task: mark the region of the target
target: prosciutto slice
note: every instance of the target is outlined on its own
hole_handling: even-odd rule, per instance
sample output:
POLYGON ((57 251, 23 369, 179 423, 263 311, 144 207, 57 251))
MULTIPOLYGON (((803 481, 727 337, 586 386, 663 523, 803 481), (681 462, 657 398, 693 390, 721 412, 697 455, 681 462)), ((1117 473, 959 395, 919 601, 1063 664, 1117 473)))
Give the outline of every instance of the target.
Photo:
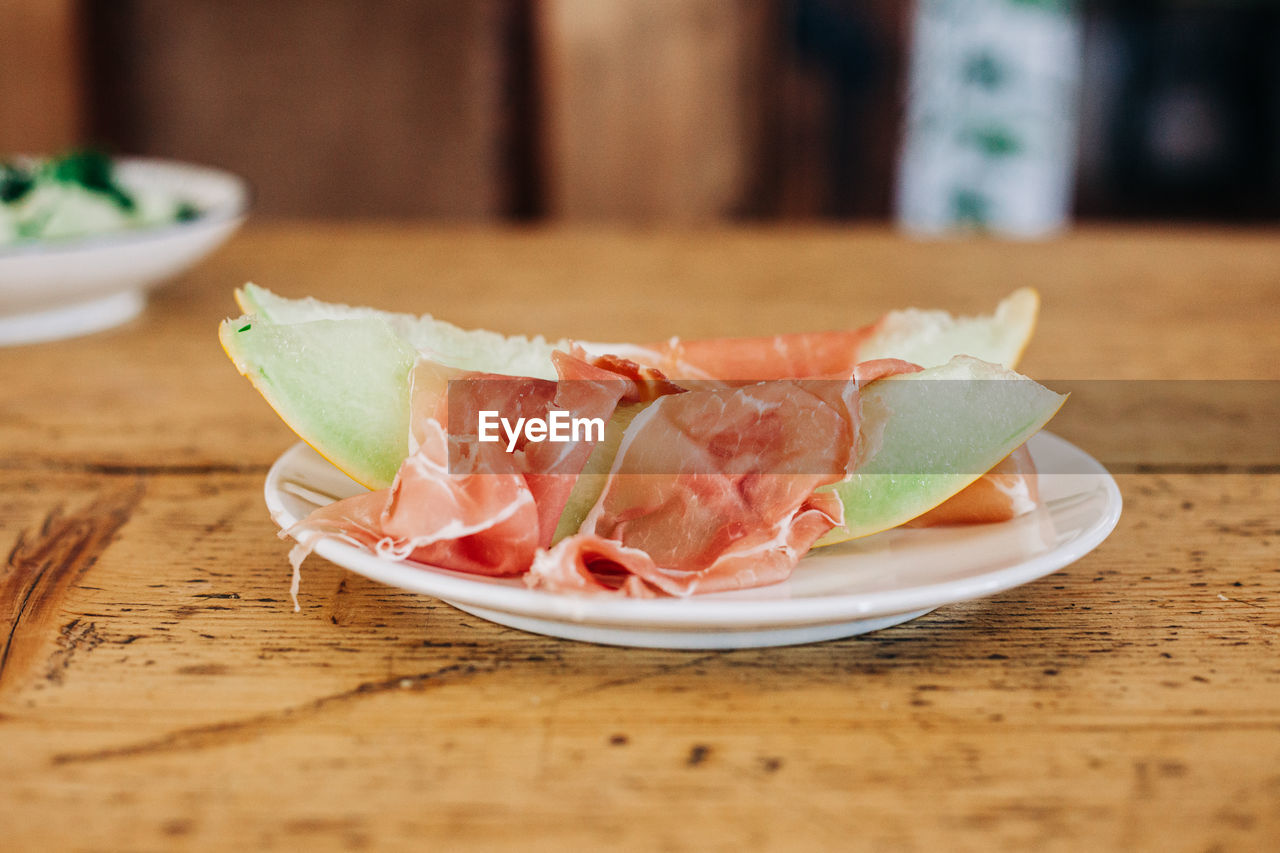
MULTIPOLYGON (((525 582, 531 587, 557 591, 679 596, 764 585, 785 579, 814 541, 840 522, 844 512, 836 493, 815 494, 815 489, 842 479, 857 466, 866 448, 859 429, 857 381, 838 383, 783 380, 733 388, 719 388, 662 397, 635 418, 624 437, 604 490, 578 532, 536 556, 525 582)), ((902 361, 867 364, 863 381, 916 368, 902 361)))
POLYGON ((616 355, 608 354, 591 357, 580 347, 574 347, 573 356, 581 362, 587 362, 592 366, 608 372, 616 378, 620 377, 630 383, 620 402, 627 403, 649 402, 665 395, 683 392, 688 389, 669 380, 661 370, 643 365, 633 360, 616 355))
POLYGON ((499 409, 510 417, 544 417, 551 408, 563 409, 578 417, 609 417, 619 400, 634 389, 632 382, 563 353, 556 353, 556 366, 565 382, 461 372, 421 358, 413 371, 411 450, 390 488, 354 496, 323 507, 284 532, 300 542, 290 556, 296 570, 320 536, 331 536, 389 558, 407 559, 464 572, 494 576, 519 575, 529 567, 538 548, 549 544, 574 482, 593 447, 587 443, 520 442, 512 454, 500 443, 480 443, 464 430, 449 432, 447 424, 475 424, 479 408, 499 409))
POLYGON ((385 557, 418 561, 465 572, 493 576, 518 575, 526 569, 538 546, 538 515, 533 495, 523 477, 516 473, 477 473, 462 475, 449 473, 447 435, 439 421, 430 420, 420 426, 420 446, 405 460, 391 488, 350 497, 320 508, 286 531, 300 543, 291 555, 296 569, 319 536, 332 536, 385 557))
MULTIPOLYGON (((447 394, 441 396, 435 419, 448 424, 453 471, 518 472, 523 476, 537 506, 539 546, 549 545, 578 475, 594 447, 588 442, 531 442, 521 436, 511 453, 498 444, 479 442, 476 433, 480 410, 498 410, 506 418, 544 417, 553 409, 565 411, 573 417, 608 419, 621 400, 639 394, 635 381, 558 350, 552 356, 560 381, 553 381, 474 373, 454 378, 447 394)), ((434 376, 424 390, 428 398, 439 392, 439 366, 429 362, 419 365, 434 376)))
POLYGON ((647 551, 596 534, 579 534, 566 538, 548 551, 539 551, 526 578, 527 586, 561 592, 594 593, 615 593, 630 597, 647 598, 661 594, 680 596, 767 585, 787 579, 800 557, 826 532, 839 523, 843 509, 834 493, 814 494, 792 514, 769 525, 755 541, 724 549, 710 564, 700 569, 661 567, 647 551))
POLYGON ((858 352, 862 345, 876 330, 876 323, 859 329, 785 334, 769 337, 684 340, 675 337, 663 342, 623 347, 620 354, 640 363, 657 369, 678 382, 683 379, 718 380, 737 383, 799 378, 828 377, 849 377, 859 362, 858 352))
MULTIPOLYGON (((625 347, 622 352, 644 365, 653 365, 670 376, 734 385, 779 379, 849 376, 854 368, 865 369, 874 362, 858 362, 858 353, 863 343, 879 329, 883 320, 856 330, 786 334, 771 337, 710 339, 685 341, 674 337, 665 342, 625 347)), ((1029 512, 1038 504, 1037 471, 1029 453, 1022 447, 957 495, 907 525, 913 527, 1002 522, 1029 512)))

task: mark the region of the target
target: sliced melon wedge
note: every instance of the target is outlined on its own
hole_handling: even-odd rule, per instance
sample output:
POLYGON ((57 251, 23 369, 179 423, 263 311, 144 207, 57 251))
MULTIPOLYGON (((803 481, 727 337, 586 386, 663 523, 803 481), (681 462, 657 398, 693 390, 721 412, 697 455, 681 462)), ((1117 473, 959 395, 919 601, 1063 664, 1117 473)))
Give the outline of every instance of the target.
POLYGON ((877 451, 849 479, 828 488, 839 493, 845 508, 844 526, 833 529, 818 542, 818 546, 849 540, 898 526, 947 501, 1040 431, 1067 399, 1016 373, 969 357, 956 357, 944 366, 879 380, 862 389, 863 432, 879 442, 877 451))
POLYGON ((409 373, 415 361, 415 351, 380 318, 312 321, 280 326, 252 315, 222 322, 218 333, 222 346, 242 375, 246 376, 291 429, 343 472, 367 487, 378 489, 390 485, 408 451, 409 419, 409 373))

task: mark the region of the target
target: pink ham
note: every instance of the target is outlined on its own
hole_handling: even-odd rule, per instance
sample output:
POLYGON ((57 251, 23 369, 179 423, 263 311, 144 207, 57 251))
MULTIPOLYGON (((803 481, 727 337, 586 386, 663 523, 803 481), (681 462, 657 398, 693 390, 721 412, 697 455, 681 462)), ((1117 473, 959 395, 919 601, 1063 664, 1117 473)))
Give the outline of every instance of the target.
MULTIPOLYGON (((598 418, 607 421, 622 398, 635 393, 635 384, 627 378, 557 350, 552 357, 561 381, 554 381, 475 373, 456 377, 446 396, 441 396, 436 418, 449 425, 452 471, 468 470, 513 472, 522 474, 537 505, 539 546, 549 545, 578 475, 594 447, 589 442, 530 442, 521 437, 512 453, 506 452, 505 441, 498 444, 480 443, 475 435, 480 410, 495 410, 511 420, 520 417, 545 417, 551 409, 566 411, 573 417, 598 418)), ((434 374, 429 386, 433 394, 439 390, 439 367, 428 362, 418 367, 434 374)))
POLYGON ((421 359, 413 372, 411 451, 391 487, 342 500, 317 510, 286 532, 301 543, 290 556, 296 568, 320 536, 335 537, 390 558, 407 559, 464 572, 495 576, 519 575, 528 568, 538 547, 548 545, 576 478, 592 449, 590 443, 522 443, 510 454, 502 443, 480 443, 469 439, 465 432, 449 435, 445 423, 475 423, 478 409, 500 409, 507 417, 545 417, 550 408, 563 409, 578 417, 609 417, 621 397, 633 388, 625 379, 562 353, 556 353, 556 364, 564 382, 466 373, 421 359))
MULTIPOLYGON (((633 360, 610 354, 592 357, 579 347, 575 347, 573 353, 574 357, 606 371, 631 383, 621 402, 628 403, 649 402, 667 394, 681 393, 687 389, 669 380, 663 372, 655 368, 642 365, 633 360)), ((560 354, 555 352, 553 358, 560 354)))
POLYGON ((787 579, 798 560, 820 536, 839 523, 842 512, 839 500, 832 492, 812 495, 792 514, 760 529, 752 541, 725 548, 711 563, 701 568, 672 568, 659 566, 648 552, 599 535, 582 533, 568 537, 549 550, 539 551, 525 580, 528 586, 557 592, 616 593, 631 597, 680 596, 767 585, 787 579))
MULTIPOLYGON (((784 580, 815 540, 839 523, 844 511, 834 493, 814 494, 817 488, 840 480, 858 465, 863 448, 858 423, 857 382, 776 381, 734 388, 721 388, 662 397, 636 417, 624 438, 607 485, 579 531, 536 557, 525 583, 537 589, 634 595, 685 595, 764 585, 784 580)), ((866 379, 916 368, 902 361, 868 364, 866 379)))
POLYGON ((430 419, 420 427, 421 444, 413 455, 405 460, 391 488, 362 494, 319 508, 286 532, 300 542, 296 563, 300 563, 316 536, 332 536, 393 559, 410 559, 464 572, 495 576, 517 575, 525 571, 538 546, 538 517, 534 498, 523 477, 515 473, 479 473, 460 475, 449 473, 447 437, 441 424, 430 419))
POLYGON ((658 369, 678 382, 683 379, 709 379, 736 382, 755 382, 779 379, 823 377, 848 377, 859 362, 858 350, 877 328, 874 324, 857 330, 796 333, 768 337, 704 339, 685 341, 675 337, 664 342, 625 347, 623 354, 638 362, 658 369))

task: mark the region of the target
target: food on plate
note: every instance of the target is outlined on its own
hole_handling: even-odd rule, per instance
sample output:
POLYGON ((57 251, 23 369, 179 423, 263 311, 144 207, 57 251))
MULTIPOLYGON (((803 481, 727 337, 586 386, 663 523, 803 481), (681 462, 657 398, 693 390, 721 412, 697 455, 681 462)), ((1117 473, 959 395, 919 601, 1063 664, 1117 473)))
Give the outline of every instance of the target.
MULTIPOLYGON (((966 356, 957 356, 945 365, 872 383, 863 394, 864 415, 870 427, 878 430, 878 452, 848 478, 830 488, 839 493, 845 506, 843 526, 832 531, 818 544, 832 544, 904 524, 955 498, 946 520, 953 522, 1006 521, 1033 508, 1017 498, 1020 492, 1009 486, 1007 500, 974 501, 970 489, 1044 427, 1067 399, 1016 373, 966 356)), ((1000 470, 1001 483, 1014 478, 1034 479, 1034 465, 1028 470, 1000 470)))
MULTIPOLYGON (((466 330, 437 319, 322 302, 314 299, 287 299, 249 283, 235 295, 246 316, 222 323, 219 340, 230 358, 295 432, 339 469, 370 489, 389 486, 407 449, 410 368, 418 352, 442 364, 482 372, 547 379, 556 379, 551 352, 570 349, 570 341, 502 335, 486 330, 466 330)), ((1034 331, 1039 299, 1033 290, 1023 288, 1006 297, 991 315, 959 319, 941 311, 895 310, 869 326, 848 332, 812 334, 816 340, 843 335, 857 344, 846 353, 846 369, 866 359, 898 358, 926 368, 938 366, 961 354, 1013 368, 1034 331)), ((642 353, 653 345, 581 343, 592 355, 619 355, 644 364, 642 353)), ((770 351, 774 337, 720 340, 717 345, 736 352, 770 351)), ((797 372, 797 376, 826 375, 832 368, 828 361, 819 373, 797 372)), ((686 344, 702 353, 710 349, 695 340, 686 344)), ((700 378, 669 373, 674 379, 700 378)), ((805 336, 782 336, 792 341, 805 336)))
POLYGON ((45 160, 24 159, 0 163, 0 245, 84 237, 128 229, 174 223, 196 218, 200 213, 192 203, 168 194, 131 186, 119 175, 111 158, 98 151, 80 151, 45 160))
MULTIPOLYGON (((675 378, 731 378, 717 367, 745 374, 741 359, 749 359, 764 372, 748 379, 780 378, 765 373, 781 373, 768 362, 777 356, 779 343, 798 354, 811 352, 824 360, 819 366, 828 372, 878 358, 900 358, 923 367, 939 366, 959 353, 1007 367, 1015 367, 1035 328, 1040 298, 1034 290, 1022 287, 1005 298, 991 315, 958 318, 944 311, 909 309, 889 312, 872 324, 848 331, 805 333, 769 337, 682 341, 676 337, 656 344, 597 344, 576 342, 595 355, 613 354, 660 369, 675 378), (692 372, 685 372, 670 357, 682 351, 692 372)), ((553 350, 569 348, 569 340, 548 341, 542 337, 506 336, 488 330, 467 330, 425 314, 418 316, 303 298, 284 298, 250 282, 234 293, 242 312, 276 324, 294 324, 318 320, 380 319, 410 347, 446 364, 502 374, 556 378, 550 360, 553 350)), ((797 358, 790 361, 793 370, 816 376, 808 367, 797 358)))
POLYGON ((763 585, 786 579, 797 561, 819 537, 841 524, 843 507, 838 495, 818 490, 847 478, 875 449, 866 441, 858 388, 876 379, 918 369, 904 361, 886 360, 859 364, 848 382, 794 379, 709 387, 664 395, 632 419, 599 495, 575 532, 535 558, 526 582, 540 589, 608 592, 620 587, 631 596, 684 595, 763 585))
POLYGON ((555 354, 555 365, 566 382, 524 377, 514 378, 471 373, 422 359, 414 368, 414 422, 409 437, 409 452, 392 486, 339 501, 317 511, 300 525, 310 533, 336 536, 392 558, 414 560, 450 569, 491 576, 519 575, 527 570, 538 548, 549 544, 574 481, 593 447, 582 441, 564 451, 551 443, 524 444, 519 455, 510 455, 498 444, 469 443, 475 453, 465 467, 450 457, 449 419, 472 418, 472 404, 499 405, 506 413, 533 416, 555 408, 583 416, 609 417, 627 389, 613 375, 562 352, 555 354), (466 376, 476 377, 463 391, 449 395, 448 381, 466 376), (496 401, 493 388, 506 398, 496 401), (487 376, 500 381, 483 382, 487 376))
POLYGON ((280 297, 251 285, 236 296, 249 315, 222 323, 220 339, 235 364, 300 436, 370 491, 323 507, 293 528, 295 567, 321 536, 335 537, 386 556, 477 574, 524 577, 530 587, 554 591, 679 596, 773 583, 786 578, 807 550, 902 525, 1005 519, 1034 505, 1034 470, 1022 444, 1048 421, 1065 399, 1000 365, 945 350, 961 345, 1016 361, 1034 325, 1037 297, 1030 291, 1017 291, 991 317, 956 320, 937 312, 896 312, 861 330, 749 339, 608 345, 518 338, 462 330, 441 321, 280 297), (555 444, 545 433, 558 414, 598 424, 601 440, 555 444), (500 420, 507 436, 485 435, 500 420))

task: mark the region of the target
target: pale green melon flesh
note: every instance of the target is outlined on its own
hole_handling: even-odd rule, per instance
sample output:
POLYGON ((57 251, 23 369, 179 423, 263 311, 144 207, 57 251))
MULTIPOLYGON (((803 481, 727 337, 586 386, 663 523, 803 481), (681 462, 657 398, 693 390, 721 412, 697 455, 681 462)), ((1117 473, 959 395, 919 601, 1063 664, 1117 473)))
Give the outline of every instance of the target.
POLYGON ((380 319, 320 320, 280 326, 252 316, 222 322, 219 335, 224 348, 235 364, 294 431, 350 477, 373 489, 390 485, 406 453, 409 430, 409 375, 416 353, 380 319))
POLYGON ((879 449, 847 480, 832 486, 844 503, 844 527, 835 528, 817 543, 826 545, 879 532, 905 523, 952 497, 1041 430, 1067 399, 1025 377, 973 359, 957 358, 945 365, 918 373, 873 382, 861 394, 865 433, 880 435, 879 449))

